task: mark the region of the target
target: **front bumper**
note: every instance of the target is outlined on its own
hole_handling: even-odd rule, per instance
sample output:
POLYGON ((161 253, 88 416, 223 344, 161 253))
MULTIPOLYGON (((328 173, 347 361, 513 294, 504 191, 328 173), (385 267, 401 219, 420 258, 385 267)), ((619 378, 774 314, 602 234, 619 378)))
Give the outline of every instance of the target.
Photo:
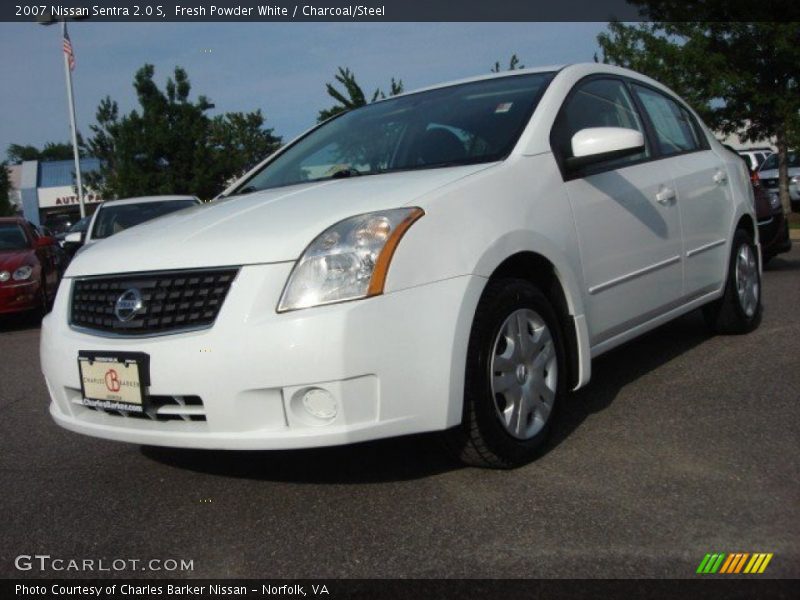
POLYGON ((8 282, 0 283, 0 314, 14 313, 36 309, 41 305, 40 286, 37 281, 14 282, 10 281, 8 282))
POLYGON ((334 445, 446 428, 460 422, 465 358, 471 322, 485 279, 471 276, 459 277, 358 301, 279 314, 274 309, 291 267, 289 263, 242 267, 212 328, 200 331, 142 338, 105 337, 74 330, 68 326, 69 279, 60 288, 52 313, 42 322, 41 363, 52 401, 49 409, 56 422, 67 429, 97 437, 143 444, 216 449, 282 449, 334 445), (151 396, 175 400, 159 411, 159 419, 137 418, 92 409, 82 404, 77 359, 79 350, 145 352, 150 356, 151 396), (335 399, 336 415, 322 420, 307 412, 301 399, 310 388, 322 388, 335 399), (193 399, 190 407, 180 404, 187 398, 193 399))

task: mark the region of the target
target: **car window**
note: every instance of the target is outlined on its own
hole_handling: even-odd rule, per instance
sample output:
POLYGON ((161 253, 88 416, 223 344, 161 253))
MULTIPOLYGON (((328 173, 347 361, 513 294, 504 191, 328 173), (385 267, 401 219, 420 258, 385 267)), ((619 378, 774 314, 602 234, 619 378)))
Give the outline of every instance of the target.
POLYGON ((545 89, 553 77, 553 73, 532 73, 455 85, 392 98, 364 106, 337 117, 322 125, 290 147, 240 185, 234 193, 243 193, 306 182, 358 175, 372 175, 400 170, 421 169, 501 160, 511 151, 545 89))
POLYGON ((749 169, 753 170, 757 168, 757 161, 752 155, 748 154, 739 155, 744 159, 747 164, 749 169))
POLYGON ((158 202, 147 202, 114 206, 113 201, 99 209, 92 231, 92 239, 102 239, 129 228, 164 215, 198 205, 195 200, 174 200, 158 202))
MULTIPOLYGON (((577 85, 562 108, 554 126, 552 142, 556 151, 564 158, 572 156, 571 140, 575 133, 585 128, 606 127, 617 127, 636 130, 644 133, 644 128, 638 113, 623 82, 615 79, 593 79, 577 85)), ((602 169, 616 168, 646 158, 650 153, 646 147, 643 152, 612 160, 601 164, 602 169)))
POLYGON ((67 233, 79 232, 81 233, 86 231, 88 227, 91 217, 86 216, 82 218, 70 227, 67 231, 67 233))
MULTIPOLYGON (((778 168, 778 154, 770 154, 761 166, 761 170, 774 170, 778 168)), ((787 157, 788 168, 796 168, 800 167, 800 154, 793 151, 789 151, 787 157)))
POLYGON ((634 84, 634 88, 653 126, 656 136, 656 141, 661 155, 670 155, 699 149, 701 145, 691 116, 688 111, 666 96, 658 92, 634 84))
POLYGON ((20 226, 14 223, 5 223, 0 225, 0 251, 5 250, 14 250, 25 249, 29 247, 28 239, 20 226))

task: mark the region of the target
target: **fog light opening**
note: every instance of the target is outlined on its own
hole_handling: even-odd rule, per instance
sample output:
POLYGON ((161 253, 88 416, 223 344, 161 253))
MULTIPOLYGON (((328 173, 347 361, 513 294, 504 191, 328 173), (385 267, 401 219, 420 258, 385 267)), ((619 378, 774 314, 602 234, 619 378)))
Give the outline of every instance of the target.
POLYGON ((328 392, 320 388, 310 388, 303 393, 302 398, 302 404, 305 410, 313 417, 324 421, 329 421, 335 418, 338 412, 338 406, 335 398, 328 392))

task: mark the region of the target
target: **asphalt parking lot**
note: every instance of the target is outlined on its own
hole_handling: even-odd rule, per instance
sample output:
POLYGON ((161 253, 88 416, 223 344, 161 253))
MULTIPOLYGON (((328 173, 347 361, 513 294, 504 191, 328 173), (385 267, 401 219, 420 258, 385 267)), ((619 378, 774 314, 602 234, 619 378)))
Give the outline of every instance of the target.
MULTIPOLYGON (((92 573, 16 571, 13 559, 22 553, 67 558, 192 559, 195 570, 171 576, 214 577, 428 577, 691 577, 706 552, 774 552, 765 576, 800 578, 800 247, 774 260, 764 277, 765 314, 761 328, 746 337, 710 337, 698 312, 687 316, 595 361, 592 384, 566 399, 548 449, 537 462, 508 473, 459 467, 441 453, 434 436, 419 436, 341 448, 308 451, 229 453, 147 448, 87 438, 61 430, 49 419, 47 394, 38 368, 38 325, 12 318, 0 321, 0 485, 4 517, 0 526, 0 577, 86 576, 92 573)), ((119 576, 155 576, 159 573, 127 571, 119 576)))

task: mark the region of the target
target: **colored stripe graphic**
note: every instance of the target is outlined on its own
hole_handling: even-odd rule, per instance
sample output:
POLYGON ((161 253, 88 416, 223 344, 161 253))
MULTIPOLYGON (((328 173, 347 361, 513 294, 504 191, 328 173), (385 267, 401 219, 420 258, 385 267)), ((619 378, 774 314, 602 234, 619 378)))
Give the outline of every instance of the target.
POLYGON ((716 573, 726 555, 725 553, 716 553, 712 554, 706 554, 695 572, 705 574, 716 573))
POLYGON ((763 573, 771 560, 773 556, 773 553, 767 553, 758 571, 759 574, 763 573))
POLYGON ((726 562, 725 567, 719 572, 724 574, 733 573, 735 569, 741 558, 741 553, 733 553, 728 556, 730 556, 730 560, 726 562))
POLYGON ((729 571, 728 570, 735 557, 735 555, 733 554, 729 554, 727 559, 723 565, 720 571, 721 573, 725 573, 729 571))
POLYGON ((767 566, 773 557, 773 553, 743 553, 710 553, 706 554, 697 568, 696 573, 701 574, 757 574, 764 573, 767 566))

